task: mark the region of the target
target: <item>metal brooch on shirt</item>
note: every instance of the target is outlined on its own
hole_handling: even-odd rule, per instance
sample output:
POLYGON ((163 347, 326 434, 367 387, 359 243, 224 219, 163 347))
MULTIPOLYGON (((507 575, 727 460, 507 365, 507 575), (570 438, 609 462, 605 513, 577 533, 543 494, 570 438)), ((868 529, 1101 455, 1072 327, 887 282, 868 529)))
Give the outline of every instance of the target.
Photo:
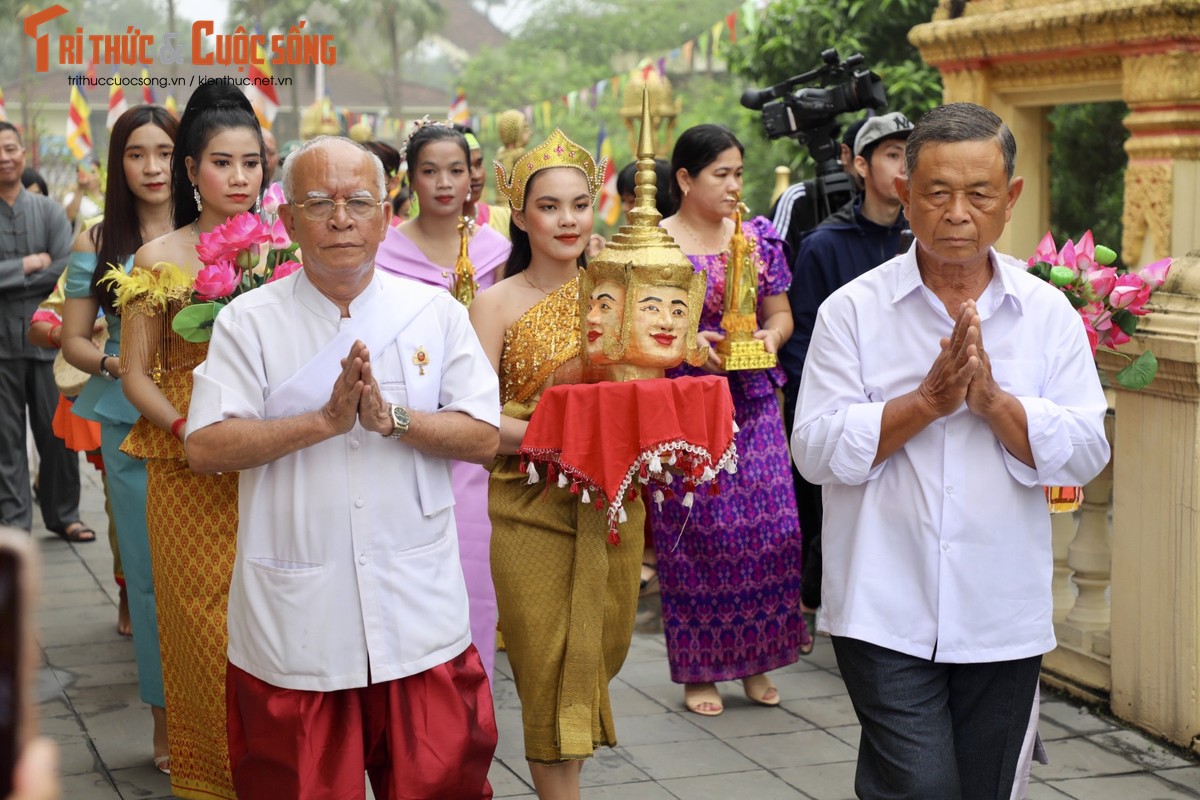
POLYGON ((413 364, 419 367, 419 375, 425 375, 425 368, 429 362, 427 353, 424 347, 420 345, 414 354, 412 360, 413 364))

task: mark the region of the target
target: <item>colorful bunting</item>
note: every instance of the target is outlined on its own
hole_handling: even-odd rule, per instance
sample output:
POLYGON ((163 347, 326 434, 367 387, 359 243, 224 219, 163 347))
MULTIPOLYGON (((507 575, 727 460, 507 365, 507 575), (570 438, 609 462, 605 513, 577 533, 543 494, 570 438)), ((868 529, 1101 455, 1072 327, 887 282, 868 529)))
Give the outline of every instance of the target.
POLYGON ((119 117, 128 110, 128 106, 120 80, 119 72, 114 71, 113 78, 113 83, 110 87, 108 110, 106 121, 106 127, 110 132, 119 117))
POLYGON ((72 86, 70 92, 69 109, 66 127, 66 142, 76 160, 81 161, 91 153, 93 148, 89 119, 90 111, 86 100, 77 86, 72 86))

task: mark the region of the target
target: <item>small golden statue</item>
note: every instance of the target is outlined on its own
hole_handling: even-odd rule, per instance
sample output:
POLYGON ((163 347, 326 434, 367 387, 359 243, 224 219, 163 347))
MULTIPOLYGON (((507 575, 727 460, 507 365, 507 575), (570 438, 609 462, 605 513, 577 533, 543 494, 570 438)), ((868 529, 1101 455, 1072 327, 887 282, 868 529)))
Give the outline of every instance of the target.
POLYGON ((700 345, 696 336, 706 288, 706 272, 698 272, 667 232, 658 225, 661 219, 655 203, 656 177, 648 92, 643 88, 642 124, 635 181, 635 205, 629 215, 629 220, 581 274, 580 305, 585 361, 602 371, 604 380, 622 381, 663 377, 666 370, 686 361, 694 366, 704 363, 708 349, 700 345))
POLYGON ((727 264, 723 315, 721 325, 725 332, 725 339, 717 344, 717 352, 726 371, 772 368, 777 365, 777 356, 766 351, 762 340, 752 337, 758 327, 757 306, 758 272, 742 228, 743 214, 748 213, 748 209, 739 197, 734 216, 734 227, 727 264))
POLYGON ((475 277, 475 270, 468 253, 469 243, 474 222, 470 217, 463 216, 458 225, 458 229, 460 236, 460 247, 458 256, 455 262, 453 273, 448 274, 449 283, 448 287, 450 292, 460 303, 469 308, 474 299, 479 287, 475 277))

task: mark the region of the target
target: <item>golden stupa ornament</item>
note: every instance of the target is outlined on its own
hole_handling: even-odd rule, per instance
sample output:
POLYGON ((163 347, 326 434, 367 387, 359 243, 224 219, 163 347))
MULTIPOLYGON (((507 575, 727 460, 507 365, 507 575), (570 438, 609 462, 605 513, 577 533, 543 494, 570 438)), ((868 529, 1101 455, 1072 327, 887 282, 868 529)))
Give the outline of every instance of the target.
POLYGON ((704 363, 709 349, 698 342, 697 332, 707 284, 705 271, 698 271, 659 222, 662 218, 656 207, 656 175, 648 95, 643 92, 643 123, 637 151, 637 171, 635 179, 635 204, 629 215, 629 220, 581 273, 580 306, 585 358, 589 365, 602 371, 604 379, 618 381, 663 377, 665 370, 686 361, 696 366, 704 363))
POLYGON ((777 365, 777 355, 765 350, 764 342, 752 336, 758 329, 757 301, 758 287, 758 269, 752 254, 752 249, 744 234, 742 226, 743 214, 749 212, 739 196, 733 220, 734 224, 726 266, 724 309, 721 324, 725 332, 725 339, 718 343, 716 349, 725 370, 730 371, 771 368, 777 365))
POLYGON ((468 253, 470 238, 473 232, 474 221, 469 216, 463 216, 458 225, 458 229, 460 236, 460 246, 453 272, 446 275, 449 280, 448 288, 451 293, 460 303, 469 308, 474 299, 479 287, 475 277, 475 270, 468 253))
POLYGON ((506 176, 504 166, 499 162, 494 162, 497 190, 508 199, 513 209, 518 211, 523 209, 527 184, 530 178, 540 170, 555 167, 570 167, 580 170, 586 177, 593 206, 603 183, 603 176, 607 158, 603 158, 597 163, 586 149, 572 141, 559 129, 555 129, 545 141, 519 158, 506 176))

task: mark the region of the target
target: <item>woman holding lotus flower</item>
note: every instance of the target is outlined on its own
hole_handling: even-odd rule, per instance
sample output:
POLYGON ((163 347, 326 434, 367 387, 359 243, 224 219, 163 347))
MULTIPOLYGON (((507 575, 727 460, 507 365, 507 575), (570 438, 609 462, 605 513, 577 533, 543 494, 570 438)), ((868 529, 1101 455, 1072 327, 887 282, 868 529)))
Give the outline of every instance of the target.
POLYGON ((172 169, 175 230, 140 247, 131 276, 112 273, 125 327, 121 356, 125 394, 142 415, 122 448, 132 456, 147 459, 148 487, 147 519, 157 598, 174 795, 186 798, 235 798, 230 773, 225 710, 226 610, 237 532, 237 474, 199 475, 188 470, 182 443, 192 385, 192 369, 206 358, 208 321, 221 306, 208 302, 260 284, 264 277, 249 271, 258 264, 266 225, 250 213, 260 193, 264 149, 262 135, 249 101, 232 85, 209 82, 193 93, 180 123, 172 169))

